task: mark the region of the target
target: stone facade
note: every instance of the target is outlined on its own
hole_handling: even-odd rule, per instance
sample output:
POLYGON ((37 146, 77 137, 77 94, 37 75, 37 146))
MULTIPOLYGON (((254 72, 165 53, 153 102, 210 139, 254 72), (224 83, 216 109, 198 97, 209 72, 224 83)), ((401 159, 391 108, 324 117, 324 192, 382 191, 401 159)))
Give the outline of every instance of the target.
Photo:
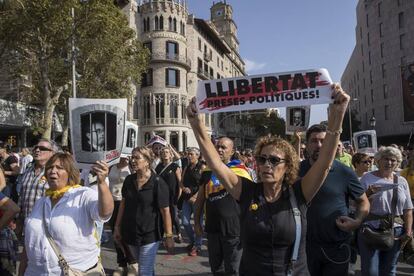
POLYGON ((414 12, 414 1, 408 0, 360 0, 357 6, 356 45, 341 79, 342 87, 350 93, 352 98, 358 99, 351 102, 351 110, 357 110, 362 129, 370 129, 370 119, 375 116, 376 122, 375 129, 379 138, 380 142, 386 143, 394 141, 407 143, 410 132, 414 130, 414 121, 404 121, 403 94, 401 76, 401 69, 414 62, 414 12))
MULTIPOLYGON (((195 146, 197 143, 185 115, 185 108, 188 102, 196 93, 198 81, 209 79, 222 78, 245 75, 244 63, 239 54, 236 32, 237 28, 232 18, 232 10, 230 5, 221 2, 214 4, 211 9, 211 21, 200 19, 189 13, 187 4, 183 1, 171 0, 163 1, 138 1, 134 20, 138 37, 151 53, 151 61, 147 72, 143 77, 142 85, 137 88, 137 93, 134 114, 134 118, 138 122, 140 134, 138 144, 145 144, 154 133, 163 137, 180 151, 189 146, 195 146)), ((217 124, 224 115, 211 116, 207 114, 204 121, 211 132, 218 129, 217 124)), ((237 127, 232 121, 235 116, 230 116, 226 123, 231 125, 230 129, 237 127)), ((129 6, 133 7, 136 2, 132 1, 129 6)))

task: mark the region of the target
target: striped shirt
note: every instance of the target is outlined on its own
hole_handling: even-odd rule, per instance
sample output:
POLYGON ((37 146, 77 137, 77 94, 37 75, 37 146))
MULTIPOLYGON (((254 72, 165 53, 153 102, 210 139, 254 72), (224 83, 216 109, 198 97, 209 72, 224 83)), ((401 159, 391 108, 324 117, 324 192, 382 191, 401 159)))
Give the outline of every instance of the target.
POLYGON ((45 191, 49 188, 46 178, 44 175, 44 167, 38 175, 35 175, 35 167, 34 163, 31 167, 27 168, 24 174, 22 175, 20 180, 21 190, 19 201, 19 206, 21 210, 20 216, 23 220, 29 216, 36 201, 40 198, 45 195, 45 191))

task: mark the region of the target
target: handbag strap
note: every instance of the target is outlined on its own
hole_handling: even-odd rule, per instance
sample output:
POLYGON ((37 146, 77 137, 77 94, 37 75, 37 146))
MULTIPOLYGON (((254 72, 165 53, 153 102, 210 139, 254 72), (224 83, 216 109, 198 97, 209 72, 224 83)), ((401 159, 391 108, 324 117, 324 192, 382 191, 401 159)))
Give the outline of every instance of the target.
POLYGON ((64 273, 64 275, 66 275, 70 268, 67 262, 61 253, 56 243, 50 233, 46 224, 46 210, 45 205, 46 207, 46 200, 43 205, 43 215, 42 224, 47 238, 53 250, 58 258, 58 263, 64 273))
POLYGON ((293 266, 296 261, 297 261, 298 257, 301 238, 301 231, 302 227, 301 220, 301 213, 297 205, 297 201, 294 192, 293 188, 289 185, 288 190, 289 188, 289 198, 293 213, 295 222, 295 240, 294 244, 290 261, 288 267, 287 275, 289 276, 292 275, 293 271, 293 266))
POLYGON ((397 184, 397 186, 393 188, 393 195, 391 205, 391 213, 392 217, 391 222, 391 227, 393 228, 395 217, 397 205, 398 199, 398 177, 395 173, 394 176, 394 184, 397 184))

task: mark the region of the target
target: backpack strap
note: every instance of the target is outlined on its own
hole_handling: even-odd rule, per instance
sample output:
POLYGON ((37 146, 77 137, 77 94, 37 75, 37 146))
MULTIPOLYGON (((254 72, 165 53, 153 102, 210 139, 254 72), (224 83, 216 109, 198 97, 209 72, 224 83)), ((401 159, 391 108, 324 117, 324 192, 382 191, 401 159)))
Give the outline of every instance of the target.
POLYGON ((293 272, 293 266, 296 261, 297 261, 299 253, 299 249, 300 245, 301 237, 302 226, 301 221, 301 213, 298 207, 295 194, 293 188, 289 185, 288 190, 289 188, 289 198, 293 213, 295 222, 295 240, 294 244, 290 261, 288 265, 287 276, 291 276, 293 272))

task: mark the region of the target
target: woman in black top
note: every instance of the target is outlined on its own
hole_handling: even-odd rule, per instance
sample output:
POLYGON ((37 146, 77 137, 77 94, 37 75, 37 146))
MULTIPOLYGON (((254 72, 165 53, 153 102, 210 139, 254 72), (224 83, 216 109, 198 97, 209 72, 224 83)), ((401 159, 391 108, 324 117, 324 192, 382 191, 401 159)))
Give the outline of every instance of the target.
POLYGON ((170 148, 166 146, 160 150, 160 156, 161 162, 157 166, 155 170, 158 175, 166 182, 169 187, 169 203, 171 218, 173 225, 175 229, 175 233, 177 236, 175 240, 176 242, 181 243, 182 239, 182 236, 180 232, 180 225, 177 208, 178 196, 180 193, 180 189, 179 184, 181 181, 181 176, 182 172, 180 168, 177 163, 173 162, 173 155, 170 148))
POLYGON ((169 205, 169 189, 167 184, 150 169, 153 159, 152 151, 145 147, 137 147, 132 151, 131 164, 132 169, 135 173, 127 176, 122 187, 122 200, 120 204, 115 229, 114 237, 116 241, 120 242, 121 240, 128 244, 136 255, 139 265, 139 275, 154 275, 154 263, 160 240, 162 239, 162 228, 164 229, 165 235, 165 246, 170 253, 174 246, 169 205))
POLYGON ((306 207, 323 183, 329 171, 330 166, 334 159, 341 131, 342 121, 349 101, 348 97, 337 84, 332 86, 333 90, 332 96, 334 103, 330 105, 328 128, 318 159, 305 176, 300 180, 296 182, 299 162, 297 154, 291 145, 286 141, 277 137, 263 137, 258 140, 255 150, 256 161, 258 165, 258 175, 261 182, 255 183, 239 177, 223 163, 215 150, 201 118, 198 114, 194 98, 187 109, 187 116, 193 129, 196 138, 209 167, 217 176, 228 192, 241 204, 241 235, 243 247, 243 252, 239 275, 286 275, 289 271, 294 275, 308 275, 306 260, 305 244, 306 224, 306 207), (291 194, 296 198, 296 202, 301 214, 301 234, 298 260, 290 266, 290 262, 295 241, 295 222, 290 199, 291 194))

